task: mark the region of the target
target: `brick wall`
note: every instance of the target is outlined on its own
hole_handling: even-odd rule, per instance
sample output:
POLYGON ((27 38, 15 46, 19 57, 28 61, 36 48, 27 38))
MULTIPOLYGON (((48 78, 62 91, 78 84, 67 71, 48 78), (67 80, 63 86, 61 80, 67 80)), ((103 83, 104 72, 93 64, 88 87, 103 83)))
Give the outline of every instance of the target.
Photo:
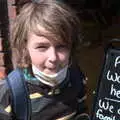
POLYGON ((0 79, 3 79, 12 69, 11 54, 11 52, 9 48, 9 41, 10 25, 11 27, 13 20, 14 22, 14 18, 16 17, 16 9, 14 5, 15 4, 15 0, 0 0, 0 79))

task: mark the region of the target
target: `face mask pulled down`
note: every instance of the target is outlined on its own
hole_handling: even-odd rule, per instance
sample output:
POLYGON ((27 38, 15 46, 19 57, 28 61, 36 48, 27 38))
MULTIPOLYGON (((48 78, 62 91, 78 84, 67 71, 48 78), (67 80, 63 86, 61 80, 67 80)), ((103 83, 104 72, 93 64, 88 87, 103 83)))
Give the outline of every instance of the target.
POLYGON ((61 83, 65 78, 67 73, 68 67, 68 65, 66 66, 58 72, 52 75, 50 75, 40 71, 35 65, 32 65, 32 70, 35 77, 43 83, 48 85, 52 87, 53 87, 61 83))

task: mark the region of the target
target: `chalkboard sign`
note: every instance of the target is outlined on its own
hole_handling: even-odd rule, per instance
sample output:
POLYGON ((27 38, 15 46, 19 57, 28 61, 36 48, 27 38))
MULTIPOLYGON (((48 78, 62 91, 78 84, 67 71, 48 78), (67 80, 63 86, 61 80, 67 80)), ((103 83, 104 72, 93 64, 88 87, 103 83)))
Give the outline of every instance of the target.
POLYGON ((109 47, 106 52, 105 54, 105 58, 103 68, 101 73, 100 78, 98 85, 97 94, 96 92, 97 96, 94 104, 92 120, 120 120, 120 49, 118 48, 113 47, 109 47))

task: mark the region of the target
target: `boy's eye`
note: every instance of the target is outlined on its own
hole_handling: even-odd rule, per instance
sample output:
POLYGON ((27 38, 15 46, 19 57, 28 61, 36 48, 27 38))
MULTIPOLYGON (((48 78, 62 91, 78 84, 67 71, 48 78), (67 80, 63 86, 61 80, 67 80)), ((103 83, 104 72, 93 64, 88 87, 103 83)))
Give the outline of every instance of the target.
POLYGON ((49 47, 45 46, 41 45, 43 46, 38 46, 35 48, 41 51, 43 51, 47 49, 49 47))
POLYGON ((56 48, 61 50, 62 49, 67 49, 66 45, 57 45, 56 48))

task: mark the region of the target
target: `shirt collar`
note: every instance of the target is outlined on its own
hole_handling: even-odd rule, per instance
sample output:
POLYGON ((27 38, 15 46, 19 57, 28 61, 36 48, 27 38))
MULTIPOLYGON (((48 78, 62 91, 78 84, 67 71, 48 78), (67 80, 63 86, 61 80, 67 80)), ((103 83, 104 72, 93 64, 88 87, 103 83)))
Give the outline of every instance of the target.
MULTIPOLYGON (((40 81, 29 72, 28 68, 25 68, 23 69, 25 80, 30 83, 33 84, 39 85, 43 87, 44 86, 46 86, 51 87, 45 84, 40 81)), ((55 87, 55 88, 59 88, 57 87, 62 88, 68 84, 69 84, 69 71, 68 69, 67 75, 65 79, 66 80, 62 80, 64 81, 56 86, 55 87)))

